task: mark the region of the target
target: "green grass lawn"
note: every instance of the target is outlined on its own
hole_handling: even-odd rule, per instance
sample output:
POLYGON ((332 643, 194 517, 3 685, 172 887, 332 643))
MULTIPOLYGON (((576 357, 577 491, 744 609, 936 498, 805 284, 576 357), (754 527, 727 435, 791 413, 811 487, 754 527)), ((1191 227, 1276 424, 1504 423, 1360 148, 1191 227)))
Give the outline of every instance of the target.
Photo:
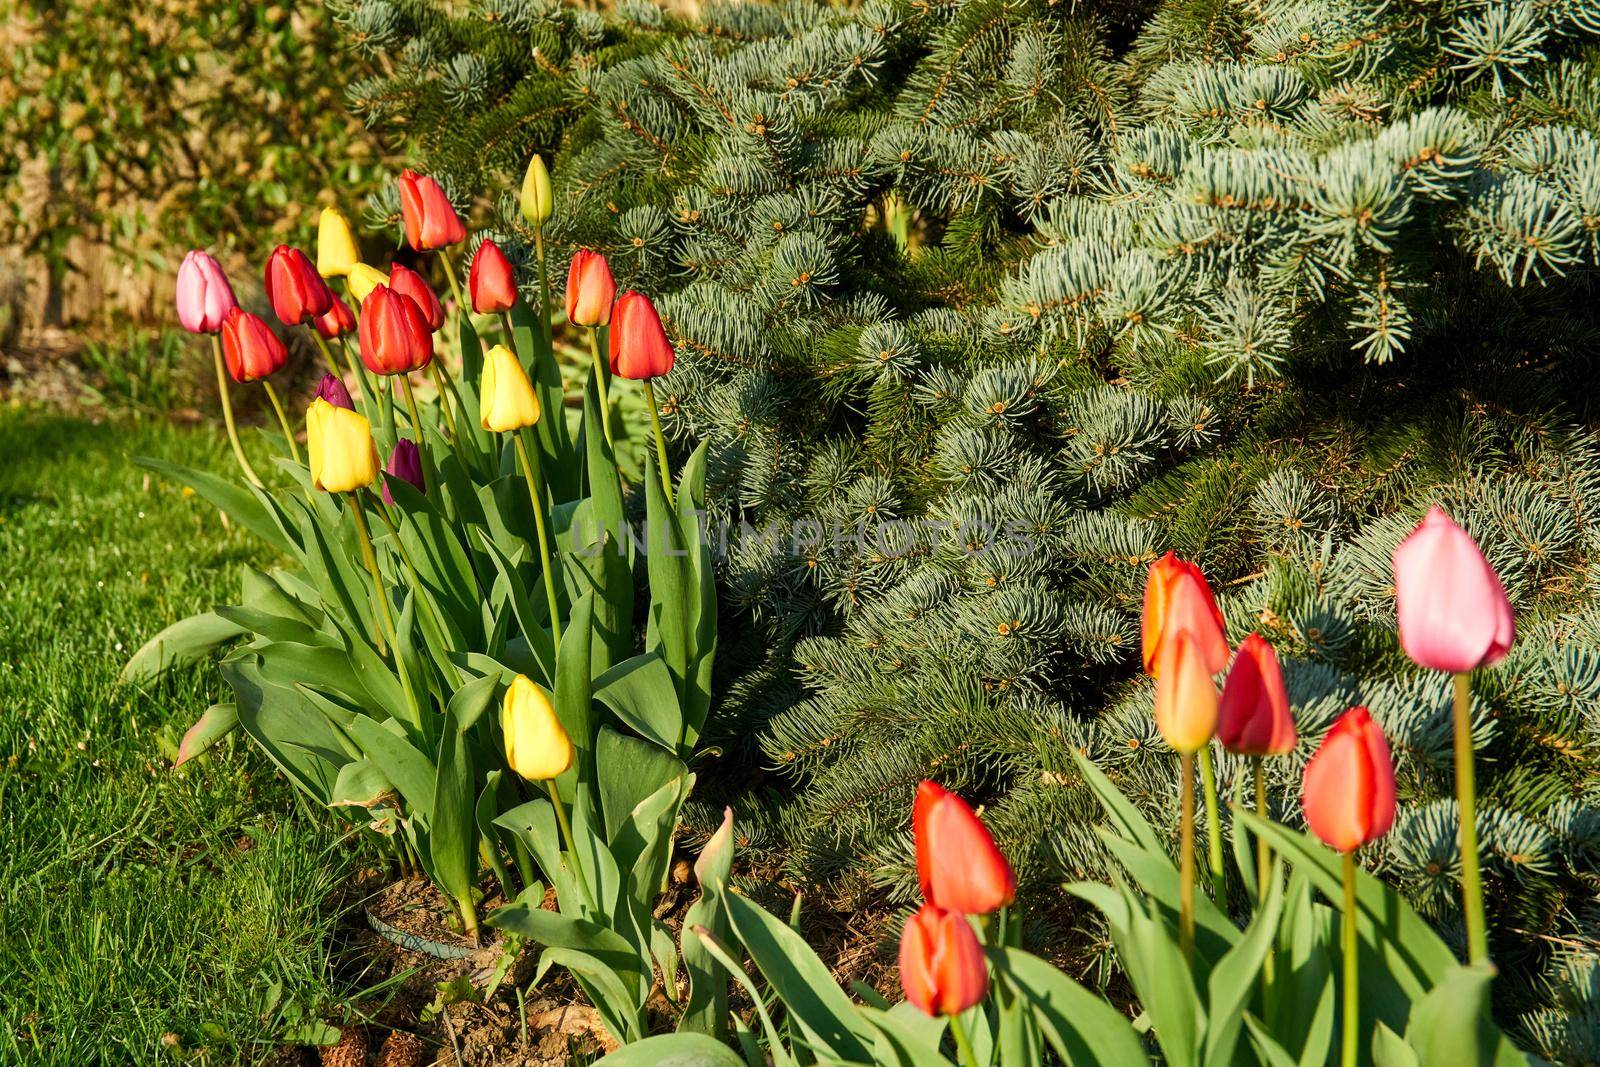
POLYGON ((246 531, 226 528, 214 507, 133 465, 144 454, 221 470, 232 464, 222 435, 149 421, 99 423, 38 411, 0 408, 0 765, 0 1063, 255 1062, 268 1055, 296 1012, 317 1013, 336 1000, 328 934, 337 917, 324 905, 332 889, 351 874, 357 850, 342 844, 330 822, 301 808, 275 770, 241 741, 225 742, 199 763, 175 772, 157 737, 165 729, 175 739, 223 689, 213 666, 196 667, 143 692, 117 685, 118 672, 130 653, 165 624, 236 595, 241 564, 261 561, 262 551, 246 531))

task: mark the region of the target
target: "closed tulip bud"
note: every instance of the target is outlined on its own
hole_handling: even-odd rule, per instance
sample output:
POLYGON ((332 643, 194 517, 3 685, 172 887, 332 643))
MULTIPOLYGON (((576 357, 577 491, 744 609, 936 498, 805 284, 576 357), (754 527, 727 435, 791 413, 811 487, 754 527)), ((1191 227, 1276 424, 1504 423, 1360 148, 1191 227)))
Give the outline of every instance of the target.
POLYGON ((968 914, 987 914, 1011 903, 1015 895, 1015 875, 986 828, 965 801, 931 781, 923 781, 918 788, 913 809, 913 831, 919 881, 925 899, 941 908, 968 914))
POLYGON ((1162 660, 1156 677, 1155 716, 1157 728, 1172 749, 1185 754, 1197 752, 1207 744, 1215 732, 1219 708, 1218 691, 1198 644, 1187 630, 1167 635, 1162 644, 1162 660))
POLYGON ((466 236, 465 227, 442 187, 434 178, 405 169, 398 180, 401 201, 402 219, 408 245, 421 252, 448 246, 464 240, 466 236))
POLYGON ((581 249, 573 255, 569 271, 565 300, 565 307, 568 320, 575 325, 592 326, 606 325, 610 322, 617 286, 604 256, 586 249, 581 249))
POLYGON ((1308 826, 1321 840, 1340 852, 1350 852, 1386 834, 1393 824, 1396 806, 1395 781, 1390 751, 1383 734, 1365 707, 1352 707, 1334 724, 1304 771, 1302 805, 1308 826))
POLYGON ((674 349, 663 328, 658 312, 649 298, 635 291, 627 291, 616 300, 613 320, 609 334, 610 367, 613 374, 630 380, 644 380, 662 376, 670 372, 674 364, 674 349))
POLYGON ((520 776, 529 781, 543 781, 553 779, 565 772, 573 761, 574 751, 572 743, 545 692, 525 676, 519 675, 507 690, 501 707, 501 724, 508 766, 520 776))
POLYGON ((1150 566, 1145 591, 1142 624, 1143 663, 1146 673, 1158 676, 1162 638, 1167 634, 1188 630, 1209 674, 1216 674, 1227 666, 1230 650, 1225 634, 1223 618, 1204 575, 1194 563, 1182 560, 1170 551, 1150 566))
POLYGON ((537 228, 550 218, 553 212, 553 195, 549 173, 541 156, 536 153, 529 164, 521 187, 520 208, 522 215, 529 224, 537 228))
POLYGON ((360 262, 360 253, 347 220, 339 211, 332 207, 324 207, 319 217, 317 245, 317 271, 323 277, 347 276, 355 265, 360 262))
POLYGON ((395 293, 409 297, 418 307, 430 331, 437 331, 444 324, 445 314, 441 302, 427 281, 417 272, 400 264, 392 264, 389 286, 395 293))
POLYGON ((340 378, 332 374, 324 374, 319 384, 316 397, 335 406, 348 410, 356 410, 352 397, 344 383, 340 378))
POLYGON ((234 307, 225 318, 221 331, 223 352, 228 371, 235 381, 242 383, 260 380, 269 376, 283 367, 287 361, 287 349, 261 317, 234 307))
POLYGON ((326 313, 313 320, 313 325, 319 335, 328 340, 332 340, 354 331, 357 325, 355 316, 347 304, 334 293, 332 300, 332 304, 326 313))
POLYGON ((374 374, 387 375, 408 373, 426 367, 433 355, 432 333, 414 300, 380 284, 364 299, 359 325, 360 352, 363 362, 374 374))
POLYGON ((536 424, 541 416, 540 402, 523 368, 512 351, 504 345, 496 345, 485 355, 480 388, 480 419, 483 428, 494 432, 508 432, 536 424))
POLYGON ((380 285, 388 286, 390 280, 388 275, 365 263, 357 263, 350 270, 347 281, 351 295, 359 304, 364 303, 368 295, 380 285))
POLYGON ((962 914, 927 903, 907 920, 902 935, 899 952, 900 979, 907 1000, 930 1017, 958 1015, 982 1001, 988 992, 988 973, 983 951, 968 921, 962 914))
POLYGON ((415 443, 406 439, 398 439, 384 468, 385 476, 382 491, 382 496, 385 502, 391 505, 395 503, 389 487, 392 479, 400 479, 410 484, 420 492, 426 491, 420 451, 415 443))
POLYGON ((486 239, 480 245, 472 260, 469 275, 469 291, 473 310, 480 314, 496 314, 510 309, 517 301, 517 288, 512 265, 495 242, 486 239))
POLYGON ((1258 756, 1285 754, 1293 749, 1298 740, 1278 659, 1272 645, 1253 632, 1241 644, 1223 687, 1218 714, 1217 735, 1226 750, 1239 754, 1258 756))
POLYGON ((296 248, 280 245, 270 255, 265 272, 265 290, 277 317, 287 326, 300 325, 327 313, 332 306, 333 294, 305 254, 296 248))
POLYGON ((1471 536, 1437 506, 1432 507, 1425 518, 1393 552, 1400 645, 1411 659, 1425 668, 1461 674, 1499 662, 1509 652, 1515 637, 1514 613, 1498 577, 1471 536))
POLYGON ((356 412, 333 404, 320 398, 313 401, 307 411, 307 439, 312 482, 317 489, 333 493, 353 491, 371 485, 378 473, 378 456, 367 419, 356 412))
POLYGON ((237 306, 236 298, 226 275, 216 260, 205 251, 193 250, 186 254, 177 273, 176 286, 176 305, 180 322, 184 329, 193 333, 216 333, 220 331, 228 312, 237 306))

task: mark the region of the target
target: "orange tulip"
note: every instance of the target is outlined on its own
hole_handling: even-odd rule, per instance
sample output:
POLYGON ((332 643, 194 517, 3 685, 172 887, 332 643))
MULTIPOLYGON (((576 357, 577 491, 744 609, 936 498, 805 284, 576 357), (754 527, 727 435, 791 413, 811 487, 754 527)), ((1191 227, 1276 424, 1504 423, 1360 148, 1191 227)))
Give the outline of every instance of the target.
POLYGON ((419 251, 433 250, 460 242, 466 238, 465 227, 442 187, 434 178, 407 169, 402 171, 398 183, 401 200, 402 217, 407 243, 419 251))
POLYGON ((1304 771, 1302 803, 1308 827, 1324 842, 1339 851, 1348 853, 1386 834, 1393 824, 1396 806, 1395 777, 1389 748, 1382 732, 1365 707, 1351 707, 1333 726, 1304 771))
POLYGON ((982 948, 964 915, 927 903, 907 920, 902 935, 899 953, 900 978, 907 1000, 929 1016, 958 1015, 983 1000, 988 990, 988 975, 982 948))
POLYGON ((630 290, 616 298, 609 340, 611 372, 616 376, 631 380, 644 380, 665 375, 673 369, 675 355, 674 349, 664 330, 658 313, 652 302, 643 294, 630 290))
POLYGON ((1015 896, 1015 878, 1013 870, 995 844, 989 832, 965 801, 930 780, 920 783, 913 806, 913 829, 919 880, 925 899, 943 908, 967 914, 987 914, 1011 903, 1015 896))
POLYGON ((610 321, 616 292, 616 285, 605 256, 586 249, 581 249, 573 255, 567 282, 565 308, 569 321, 576 325, 591 326, 607 325, 610 321))
POLYGON ((1145 671, 1156 677, 1160 667, 1162 641, 1167 634, 1187 629, 1209 674, 1216 674, 1227 666, 1230 650, 1225 634, 1223 618, 1204 575, 1194 563, 1180 559, 1170 551, 1150 566, 1145 591, 1142 625, 1143 662, 1145 671))
POLYGON ((1155 702, 1155 719, 1159 732, 1171 747, 1180 753, 1191 754, 1205 747, 1215 732, 1219 707, 1218 692, 1200 646, 1188 629, 1166 635, 1161 644, 1161 660, 1157 674, 1155 702))

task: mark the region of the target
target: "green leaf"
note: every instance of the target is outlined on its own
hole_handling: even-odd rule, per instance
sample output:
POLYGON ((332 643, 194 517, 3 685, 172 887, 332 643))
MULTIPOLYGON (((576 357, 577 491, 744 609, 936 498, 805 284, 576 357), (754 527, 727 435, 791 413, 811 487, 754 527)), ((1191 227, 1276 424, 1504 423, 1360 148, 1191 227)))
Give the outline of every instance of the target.
POLYGON ((554 710, 574 745, 580 781, 587 783, 594 779, 595 728, 592 701, 591 651, 593 606, 593 594, 586 594, 573 603, 556 657, 556 682, 553 695, 554 710))
POLYGON ((620 662, 595 680, 595 695, 633 731, 671 753, 678 754, 678 740, 683 732, 683 722, 676 685, 658 649, 620 662))
POLYGON ((357 715, 350 731, 366 754, 395 786, 409 806, 412 814, 431 822, 435 799, 436 773, 433 761, 403 737, 368 716, 357 715))
POLYGON ((706 948, 695 928, 701 927, 723 942, 731 940, 732 932, 722 900, 730 876, 734 850, 732 808, 725 808, 723 821, 703 847, 694 867, 700 893, 684 915, 680 935, 680 951, 689 980, 689 993, 678 1026, 679 1031, 695 1031, 723 1039, 727 1038, 729 1002, 729 975, 706 948))
POLYGON ((1226 1067, 1234 1062, 1244 1012, 1250 1004, 1263 963, 1274 947, 1283 901, 1279 864, 1273 864, 1273 878, 1265 901, 1259 903, 1251 923, 1245 934, 1212 968, 1208 981, 1209 1002, 1205 1038, 1205 1062, 1214 1067, 1226 1067))
MULTIPOLYGON (((930 1067, 934 1065, 949 1065, 950 1061, 942 1054, 939 1047, 944 1027, 943 1020, 934 1020, 914 1008, 909 1011, 863 1006, 858 1009, 861 1017, 877 1031, 872 1062, 890 1067, 930 1067)), ((990 1060, 980 1050, 977 1054, 979 1063, 986 1063, 990 1060)), ((912 1007, 903 1003, 897 1009, 912 1007)))
POLYGON ((393 784, 378 764, 369 759, 359 759, 346 764, 340 770, 329 807, 358 807, 364 809, 374 808, 392 799, 397 799, 397 793, 393 784))
POLYGON ((1162 839, 1123 794, 1091 761, 1074 749, 1072 755, 1087 783, 1096 795, 1119 834, 1149 852, 1165 854, 1162 839))
POLYGON ((244 634, 246 628, 214 612, 206 611, 183 619, 168 626, 152 637, 138 650, 122 669, 120 681, 131 684, 147 684, 169 670, 197 662, 209 656, 214 649, 244 634))
POLYGON ((1148 1063, 1137 1034, 1124 1016, 1103 999, 1079 985, 1058 968, 1020 949, 998 947, 985 950, 998 974, 1005 975, 1038 1022, 1050 1046, 1067 1065, 1148 1063))
POLYGON ((1490 1013, 1490 992, 1495 973, 1492 967, 1457 965, 1449 969, 1442 979, 1413 1008, 1405 1033, 1406 1040, 1422 1064, 1439 1064, 1451 1067, 1487 1067, 1491 1065, 1528 1063, 1527 1057, 1516 1050, 1493 1023, 1490 1013))
POLYGON ((175 765, 181 765, 204 752, 239 726, 239 720, 236 705, 230 703, 214 704, 185 732, 178 749, 175 765))
POLYGON ((680 1032, 655 1036, 626 1046, 604 1057, 598 1064, 607 1067, 745 1067, 744 1060, 723 1043, 702 1034, 680 1032))
MULTIPOLYGON (((429 818, 430 848, 433 876, 443 890, 459 902, 469 906, 476 870, 477 844, 475 816, 477 789, 470 749, 456 703, 453 699, 446 712, 437 752, 433 809, 429 818)), ((496 679, 480 679, 461 692, 487 681, 491 692, 496 679)))
POLYGON ((264 678, 254 655, 223 661, 221 673, 236 695, 235 704, 240 725, 292 782, 325 806, 331 799, 340 768, 349 761, 335 727, 294 689, 272 683, 264 678))
POLYGON ((605 838, 608 842, 616 840, 619 829, 626 824, 637 806, 668 783, 685 775, 688 769, 680 760, 660 748, 607 727, 602 727, 597 737, 595 756, 605 838))
POLYGON ((658 649, 674 679, 682 705, 689 657, 689 625, 686 615, 689 578, 685 544, 676 516, 668 504, 651 456, 646 453, 645 485, 648 541, 646 545, 650 598, 646 651, 658 649))
POLYGON ((217 507, 268 544, 285 555, 298 556, 301 546, 286 536, 260 497, 250 489, 216 475, 149 457, 139 457, 134 461, 137 465, 169 477, 194 489, 196 493, 217 507))

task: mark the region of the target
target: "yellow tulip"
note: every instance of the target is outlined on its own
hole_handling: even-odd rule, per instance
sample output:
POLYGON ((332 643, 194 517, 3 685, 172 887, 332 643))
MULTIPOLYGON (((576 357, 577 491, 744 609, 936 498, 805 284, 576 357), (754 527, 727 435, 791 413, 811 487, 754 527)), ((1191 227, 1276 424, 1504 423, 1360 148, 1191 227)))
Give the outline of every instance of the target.
POLYGON ((314 487, 331 493, 350 492, 371 485, 379 472, 379 459, 367 419, 355 411, 340 407, 318 398, 308 407, 306 416, 310 467, 314 487))
POLYGON ((358 305, 364 302, 368 294, 379 285, 387 285, 391 282, 388 275, 365 263, 357 262, 350 268, 347 279, 351 294, 358 305))
POLYGON ((480 389, 480 418, 483 429, 498 432, 508 432, 536 424, 541 416, 540 403, 526 374, 513 352, 504 345, 497 345, 486 354, 480 389))
POLYGON ((324 207, 319 218, 317 245, 317 270, 323 278, 349 275, 353 267, 360 262, 360 254, 348 223, 344 216, 333 207, 324 207))
POLYGON ((1155 699, 1155 720, 1159 731, 1170 747, 1181 754, 1191 754, 1205 747, 1214 734, 1219 713, 1219 695, 1212 676, 1208 671, 1201 645, 1189 630, 1183 629, 1163 637, 1155 699))
POLYGON ((506 692, 501 709, 501 722, 507 761, 512 770, 528 781, 553 780, 569 768, 574 754, 572 743, 544 690, 525 676, 519 675, 506 692))
POLYGON ((553 212, 553 197, 549 173, 541 156, 537 154, 531 160, 521 188, 520 207, 522 215, 532 226, 539 227, 550 218, 553 212))

